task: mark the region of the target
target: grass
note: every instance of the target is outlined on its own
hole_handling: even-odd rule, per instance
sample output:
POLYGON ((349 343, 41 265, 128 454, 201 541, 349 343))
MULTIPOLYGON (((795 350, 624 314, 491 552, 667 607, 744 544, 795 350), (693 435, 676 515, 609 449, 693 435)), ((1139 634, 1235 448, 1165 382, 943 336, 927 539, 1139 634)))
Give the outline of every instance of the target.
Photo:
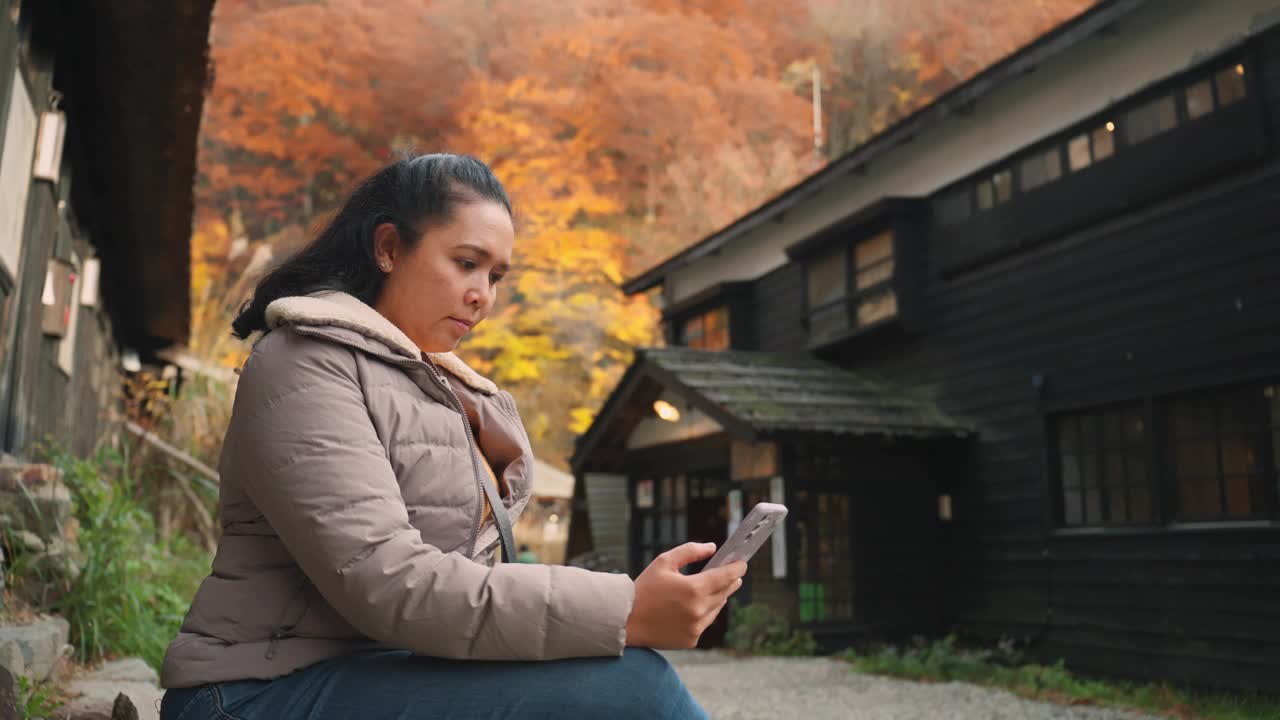
POLYGON ((763 603, 753 603, 741 607, 733 606, 729 629, 726 636, 726 644, 731 651, 744 655, 812 656, 816 649, 816 643, 811 633, 804 630, 793 630, 784 615, 763 603))
POLYGON ((20 718, 46 718, 53 717, 53 713, 63 704, 64 699, 58 687, 51 682, 33 683, 28 677, 19 675, 17 679, 17 685, 15 689, 18 701, 16 709, 20 718))
POLYGON ((1280 697, 1195 691, 1166 684, 1146 684, 1089 678, 1070 672, 1062 662, 1046 665, 1028 662, 1009 644, 1003 643, 995 648, 961 648, 953 635, 931 643, 918 641, 907 647, 885 646, 865 650, 849 649, 840 655, 857 671, 921 681, 939 682, 956 681, 1004 689, 1023 697, 1065 704, 1083 704, 1135 709, 1182 720, 1209 718, 1216 720, 1252 720, 1260 718, 1280 718, 1280 697))
MULTIPOLYGON (((47 451, 47 461, 61 469, 63 481, 72 495, 82 570, 44 607, 34 607, 33 611, 60 613, 70 624, 70 640, 81 663, 92 663, 106 657, 137 656, 158 669, 167 646, 176 634, 198 584, 209 571, 210 553, 181 535, 166 537, 159 531, 130 465, 120 453, 107 449, 85 460, 59 450, 47 451)), ((16 563, 5 572, 24 573, 23 564, 16 563)))

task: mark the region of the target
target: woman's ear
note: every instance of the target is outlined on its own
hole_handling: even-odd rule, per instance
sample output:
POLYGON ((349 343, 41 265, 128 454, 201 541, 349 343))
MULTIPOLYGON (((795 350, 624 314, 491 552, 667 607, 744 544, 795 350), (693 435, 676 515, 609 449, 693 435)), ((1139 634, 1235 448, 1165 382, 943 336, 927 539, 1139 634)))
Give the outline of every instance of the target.
POLYGON ((375 228, 373 239, 374 260, 378 267, 385 272, 389 272, 393 267, 400 249, 401 242, 399 236, 398 231, 393 223, 387 222, 379 225, 375 228))

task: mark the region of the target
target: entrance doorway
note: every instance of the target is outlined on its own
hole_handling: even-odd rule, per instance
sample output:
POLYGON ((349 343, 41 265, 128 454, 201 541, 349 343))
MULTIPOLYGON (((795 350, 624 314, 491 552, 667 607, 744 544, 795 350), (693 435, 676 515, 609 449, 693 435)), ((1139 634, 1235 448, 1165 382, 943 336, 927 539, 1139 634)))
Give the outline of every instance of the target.
MULTIPOLYGON (((727 472, 719 472, 690 475, 688 479, 688 540, 694 542, 715 542, 718 548, 727 538, 728 517, 727 496, 727 472)), ((727 605, 699 639, 698 648, 723 647, 728 623, 729 610, 727 605)), ((705 561, 689 567, 691 572, 700 571, 705 561)))

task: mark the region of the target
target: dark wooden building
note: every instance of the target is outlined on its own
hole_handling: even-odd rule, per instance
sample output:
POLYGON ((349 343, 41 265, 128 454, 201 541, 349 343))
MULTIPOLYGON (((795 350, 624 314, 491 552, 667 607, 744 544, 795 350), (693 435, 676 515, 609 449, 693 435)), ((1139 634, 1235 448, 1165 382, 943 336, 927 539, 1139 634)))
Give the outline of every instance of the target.
POLYGON ((146 361, 155 350, 186 340, 189 320, 189 246, 196 140, 207 76, 207 40, 213 0, 141 1, 82 3, 65 0, 0 0, 0 450, 21 457, 49 435, 81 454, 90 452, 111 427, 110 408, 120 401, 120 362, 146 361))
POLYGON ((617 483, 628 493, 625 554, 633 574, 656 552, 689 539, 723 539, 728 521, 760 499, 781 500, 792 508, 782 538, 752 564, 744 599, 769 601, 832 648, 857 637, 955 629, 974 636, 1023 640, 1034 652, 1083 670, 1235 688, 1275 689, 1280 670, 1280 93, 1280 2, 1106 1, 965 83, 781 195, 626 284, 632 294, 660 287, 670 349, 643 350, 578 446, 572 461, 583 500, 594 485, 617 483))

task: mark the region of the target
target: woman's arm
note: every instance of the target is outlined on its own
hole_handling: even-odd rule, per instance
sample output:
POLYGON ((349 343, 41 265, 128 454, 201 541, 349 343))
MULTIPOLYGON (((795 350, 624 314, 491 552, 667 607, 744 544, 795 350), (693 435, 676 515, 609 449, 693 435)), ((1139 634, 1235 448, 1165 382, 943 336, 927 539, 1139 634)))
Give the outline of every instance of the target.
POLYGON ((376 640, 437 657, 528 660, 621 654, 626 638, 626 627, 634 599, 634 585, 628 576, 593 572, 571 567, 506 563, 490 568, 425 543, 410 523, 399 485, 369 417, 356 376, 353 351, 279 329, 263 340, 242 372, 223 471, 234 475, 323 597, 357 629, 376 640))

